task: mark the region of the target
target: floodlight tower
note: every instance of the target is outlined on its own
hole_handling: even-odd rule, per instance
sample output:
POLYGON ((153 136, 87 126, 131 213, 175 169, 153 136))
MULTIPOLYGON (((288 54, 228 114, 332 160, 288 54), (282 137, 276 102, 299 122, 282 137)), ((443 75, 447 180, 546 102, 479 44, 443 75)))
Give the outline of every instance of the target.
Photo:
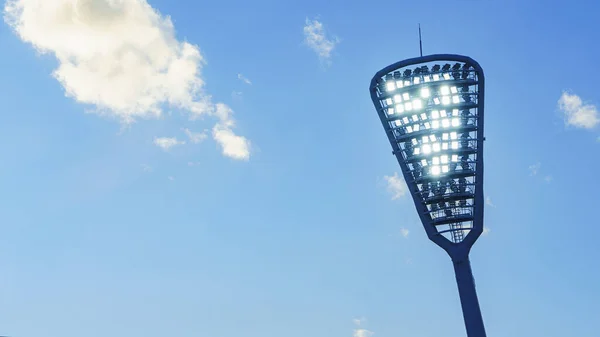
POLYGON ((370 94, 411 194, 422 223, 429 239, 445 250, 453 262, 468 337, 486 337, 468 254, 477 239, 482 233, 484 205, 483 192, 483 158, 484 76, 482 68, 476 61, 466 56, 442 54, 425 56, 397 62, 376 73, 370 84, 370 94))

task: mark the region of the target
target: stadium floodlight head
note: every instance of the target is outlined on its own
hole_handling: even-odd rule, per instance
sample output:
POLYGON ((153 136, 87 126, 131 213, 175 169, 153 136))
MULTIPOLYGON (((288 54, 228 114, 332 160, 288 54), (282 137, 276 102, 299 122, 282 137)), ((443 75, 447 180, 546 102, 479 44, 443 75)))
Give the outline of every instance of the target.
POLYGON ((484 77, 482 68, 471 58, 459 55, 429 55, 397 62, 376 73, 370 84, 371 97, 400 166, 416 208, 429 239, 445 250, 451 258, 454 264, 468 337, 484 337, 485 333, 468 256, 472 246, 483 231, 483 155, 484 77))

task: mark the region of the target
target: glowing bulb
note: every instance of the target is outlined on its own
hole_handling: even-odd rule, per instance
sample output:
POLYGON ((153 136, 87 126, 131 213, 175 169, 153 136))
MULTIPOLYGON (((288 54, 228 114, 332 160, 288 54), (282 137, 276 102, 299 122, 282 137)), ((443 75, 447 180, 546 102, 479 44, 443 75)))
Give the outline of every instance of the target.
POLYGON ((424 143, 428 143, 429 142, 429 138, 427 136, 423 136, 422 138, 422 142, 424 143))
POLYGON ((433 76, 433 80, 436 81, 438 81, 440 78, 439 74, 434 74, 433 76))
POLYGON ((440 143, 437 143, 437 142, 433 144, 433 151, 436 152, 440 152, 441 148, 440 143))
POLYGON ((452 162, 458 162, 458 155, 454 154, 452 156, 452 162))
POLYGON ((434 120, 432 123, 432 127, 435 129, 437 129, 441 126, 440 125, 438 120, 434 120))
POLYGON ((396 81, 396 85, 398 88, 402 88, 403 86, 403 82, 401 81, 396 81))
POLYGON ((404 108, 402 104, 397 104, 396 106, 396 110, 399 114, 400 113, 404 112, 404 108))
POLYGON ((403 93, 403 96, 404 100, 409 100, 410 98, 408 93, 403 93))
POLYGON ((441 172, 440 167, 438 166, 432 166, 431 169, 431 174, 435 175, 439 175, 441 172))
POLYGON ((412 103, 410 102, 406 102, 405 105, 405 110, 407 111, 411 111, 413 107, 412 108, 412 103))
POLYGON ((426 129, 430 129, 431 127, 430 123, 429 122, 425 122, 424 124, 426 129))
POLYGON ((412 133, 413 132, 413 128, 411 126, 407 126, 407 131, 408 133, 412 133))
POLYGON ((458 92, 457 87, 453 86, 451 87, 451 91, 454 95, 455 94, 458 92))
POLYGON ((449 135, 447 134, 449 133, 443 133, 442 135, 442 139, 444 140, 448 140, 449 135))
POLYGON ((449 147, 448 142, 447 144, 446 142, 442 144, 442 149, 444 150, 448 150, 449 147))
POLYGON ((431 146, 429 144, 425 144, 422 146, 422 150, 424 154, 430 154, 431 152, 431 146))
POLYGON ((413 117, 412 118, 413 122, 418 122, 419 120, 418 116, 415 114, 411 116, 413 117))
POLYGON ((445 80, 450 80, 450 74, 448 73, 444 73, 443 76, 445 80))
POLYGON ((430 92, 429 88, 422 88, 421 91, 421 97, 426 98, 430 97, 430 92))
MULTIPOLYGON (((394 99, 395 103, 398 103, 402 101, 402 98, 400 94, 396 94, 395 96, 394 94, 394 99)), ((388 100, 392 101, 391 100, 391 99, 388 98, 388 100)))
POLYGON ((449 93, 449 87, 447 86, 442 86, 440 89, 441 94, 444 95, 448 95, 449 93))
POLYGON ((446 105, 450 104, 450 97, 448 96, 443 96, 442 99, 442 104, 446 105))
POLYGON ((440 99, 437 97, 434 98, 434 103, 437 105, 441 104, 440 103, 440 99))
POLYGON ((440 158, 438 157, 433 157, 432 160, 432 164, 435 165, 439 165, 440 163, 440 158))
POLYGON ((455 104, 461 103, 460 102, 459 96, 455 95, 452 98, 452 102, 455 104))
POLYGON ((450 138, 454 140, 457 139, 457 132, 451 132, 450 134, 450 138))
POLYGON ((409 123, 409 119, 406 117, 405 117, 401 120, 405 123, 403 124, 408 124, 409 123))
POLYGON ((431 117, 434 119, 438 119, 440 116, 439 111, 435 110, 432 110, 431 113, 431 117))
POLYGON ((395 120, 394 122, 396 126, 396 127, 401 126, 401 121, 399 120, 395 120))
POLYGON ((442 121, 442 125, 444 128, 448 128, 450 126, 450 122, 449 119, 443 119, 442 121))
POLYGON ((411 142, 412 142, 413 145, 418 145, 418 142, 416 138, 413 138, 411 142))
POLYGON ((425 83, 430 82, 430 77, 429 76, 425 76, 424 78, 424 82, 427 82, 425 83))
POLYGON ((460 124, 460 120, 457 118, 453 118, 452 121, 452 126, 454 127, 458 127, 460 124))
POLYGON ((421 117, 422 120, 427 120, 427 114, 425 113, 421 113, 420 117, 421 117))
POLYGON ((458 116, 459 114, 459 110, 457 109, 453 109, 452 114, 452 116, 458 116))
POLYGON ((391 91, 395 90, 396 86, 395 86, 394 82, 388 82, 387 81, 386 86, 387 91, 391 91))
POLYGON ((442 168, 442 173, 448 173, 449 169, 448 165, 443 165, 442 168))
POLYGON ((446 155, 442 155, 440 158, 442 164, 447 164, 448 162, 448 156, 446 155))
POLYGON ((443 117, 447 117, 447 114, 445 110, 441 110, 440 113, 441 116, 443 117))
POLYGON ((455 150, 459 148, 459 145, 457 141, 453 141, 451 145, 453 147, 451 148, 455 150))
POLYGON ((418 147, 414 148, 414 152, 413 150, 414 155, 419 155, 421 150, 419 149, 421 148, 418 147))
POLYGON ((411 84, 409 80, 405 80, 407 81, 404 81, 404 86, 410 86, 411 84))
POLYGON ((426 159, 422 159, 421 162, 422 166, 427 166, 428 164, 426 159))
POLYGON ((394 108, 388 108, 387 111, 388 115, 390 115, 394 114, 394 108))
POLYGON ((415 125, 414 125, 413 129, 415 132, 420 130, 420 126, 421 125, 417 124, 415 125))
POLYGON ((414 84, 419 84, 420 82, 420 78, 419 77, 415 77, 414 80, 414 84))
POLYGON ((413 108, 416 109, 420 109, 422 108, 422 104, 421 100, 413 100, 413 108))
POLYGON ((434 142, 435 140, 436 142, 436 136, 434 135, 430 135, 429 137, 430 141, 434 142))
POLYGON ((393 104, 392 103, 392 99, 391 98, 387 98, 386 100, 386 104, 389 105, 393 104))

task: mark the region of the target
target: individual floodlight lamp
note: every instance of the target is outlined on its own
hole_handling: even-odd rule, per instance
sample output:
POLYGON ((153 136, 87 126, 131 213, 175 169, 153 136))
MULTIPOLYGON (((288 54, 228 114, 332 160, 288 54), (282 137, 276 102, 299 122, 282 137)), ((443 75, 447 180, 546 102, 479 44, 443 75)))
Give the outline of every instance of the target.
POLYGON ((429 239, 445 250, 453 261, 467 333, 469 337, 486 337, 469 259, 470 249, 483 231, 484 200, 483 195, 483 160, 484 74, 478 63, 469 57, 457 55, 430 55, 401 61, 391 65, 376 73, 370 84, 371 97, 397 159, 421 220, 429 239), (393 75, 401 73, 405 75, 400 79, 393 75))

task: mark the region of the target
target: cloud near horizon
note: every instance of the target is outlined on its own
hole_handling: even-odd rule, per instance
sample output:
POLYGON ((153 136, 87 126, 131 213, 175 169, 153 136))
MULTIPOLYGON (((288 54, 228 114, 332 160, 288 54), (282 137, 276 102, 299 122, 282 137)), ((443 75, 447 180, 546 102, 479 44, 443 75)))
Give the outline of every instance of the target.
POLYGON ((170 17, 162 15, 145 0, 7 0, 4 7, 4 20, 10 26, 23 42, 30 43, 40 54, 53 54, 59 63, 52 76, 63 86, 66 95, 77 102, 93 106, 92 112, 115 119, 128 126, 140 119, 162 117, 164 105, 185 110, 191 120, 209 116, 219 119, 213 129, 213 134, 227 133, 232 137, 214 137, 226 157, 235 152, 234 159, 249 158, 249 140, 234 134, 233 110, 220 108, 204 90, 205 83, 201 76, 202 68, 206 63, 197 45, 178 40, 175 35, 175 29, 170 17))

